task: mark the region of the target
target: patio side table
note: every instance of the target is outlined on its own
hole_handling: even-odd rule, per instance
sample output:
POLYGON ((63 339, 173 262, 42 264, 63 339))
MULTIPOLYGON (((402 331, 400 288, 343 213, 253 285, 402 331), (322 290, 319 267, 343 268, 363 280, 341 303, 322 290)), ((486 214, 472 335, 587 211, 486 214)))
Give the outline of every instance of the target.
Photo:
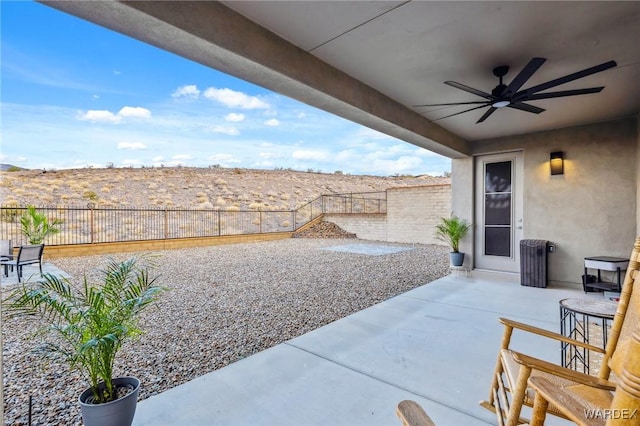
POLYGON ((585 274, 583 280, 583 288, 585 292, 592 291, 601 291, 605 290, 619 292, 621 291, 621 272, 626 270, 629 263, 629 259, 606 256, 597 256, 593 257, 585 257, 584 262, 584 266, 585 274), (602 282, 601 271, 617 272, 617 282, 602 282), (588 273, 588 269, 597 269, 597 281, 592 283, 587 282, 588 273))
MULTIPOLYGON (((562 335, 597 346, 605 348, 608 340, 608 331, 617 309, 617 303, 606 299, 585 299, 569 298, 560 300, 560 329, 562 335), (596 331, 601 331, 602 337, 596 341, 595 336, 590 336, 590 323, 596 325, 596 331)), ((561 366, 577 370, 582 366, 583 373, 589 373, 590 361, 590 354, 588 350, 561 341, 561 366)))

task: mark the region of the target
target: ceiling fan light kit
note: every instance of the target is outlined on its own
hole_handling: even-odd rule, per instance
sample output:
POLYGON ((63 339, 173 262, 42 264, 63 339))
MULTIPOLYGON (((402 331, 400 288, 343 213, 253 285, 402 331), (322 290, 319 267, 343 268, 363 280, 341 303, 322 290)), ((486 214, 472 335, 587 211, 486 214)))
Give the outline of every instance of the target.
POLYGON ((413 107, 422 107, 468 105, 479 105, 468 109, 436 119, 439 120, 482 108, 490 107, 475 124, 482 123, 499 108, 507 107, 531 113, 538 114, 546 110, 524 102, 537 100, 597 93, 603 90, 605 86, 579 89, 541 93, 545 90, 612 68, 618 65, 613 60, 526 89, 519 90, 545 62, 546 58, 532 58, 529 62, 512 81, 508 86, 503 83, 503 77, 509 72, 509 67, 504 65, 493 68, 493 74, 499 78, 499 84, 489 93, 476 89, 454 81, 445 81, 444 83, 450 86, 484 98, 486 100, 478 101, 417 105, 413 107))

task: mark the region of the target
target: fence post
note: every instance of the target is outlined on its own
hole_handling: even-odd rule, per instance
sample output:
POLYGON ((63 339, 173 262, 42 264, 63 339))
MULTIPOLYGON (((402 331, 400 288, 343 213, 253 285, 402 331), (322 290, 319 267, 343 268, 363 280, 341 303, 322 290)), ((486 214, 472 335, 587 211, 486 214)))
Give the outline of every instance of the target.
POLYGON ((168 237, 168 211, 166 207, 164 209, 164 239, 167 239, 168 237))
POLYGON ((90 203, 86 204, 89 209, 90 213, 90 243, 93 244, 94 242, 94 204, 90 202, 90 203))
POLYGON ((259 233, 262 233, 262 210, 259 210, 259 233))
POLYGON ((218 236, 221 236, 221 212, 219 208, 217 211, 218 236))

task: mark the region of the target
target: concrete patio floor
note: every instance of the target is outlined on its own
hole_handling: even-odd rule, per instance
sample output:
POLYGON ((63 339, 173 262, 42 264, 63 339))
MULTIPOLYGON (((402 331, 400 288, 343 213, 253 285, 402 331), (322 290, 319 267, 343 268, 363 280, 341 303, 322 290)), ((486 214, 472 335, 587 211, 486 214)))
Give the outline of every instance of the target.
MULTIPOLYGON (((395 404, 404 399, 418 400, 438 426, 496 424, 495 415, 479 406, 478 401, 486 399, 503 329, 497 318, 506 317, 553 330, 559 331, 559 300, 570 297, 583 298, 602 298, 597 294, 584 294, 578 286, 538 288, 520 286, 518 276, 475 271, 468 277, 448 276, 393 298, 140 402, 133 425, 400 425, 395 413, 395 404)), ((556 363, 560 360, 560 343, 515 332, 511 347, 556 363)), ((546 424, 567 424, 550 415, 546 424)), ((205 346, 208 342, 193 342, 205 346)))

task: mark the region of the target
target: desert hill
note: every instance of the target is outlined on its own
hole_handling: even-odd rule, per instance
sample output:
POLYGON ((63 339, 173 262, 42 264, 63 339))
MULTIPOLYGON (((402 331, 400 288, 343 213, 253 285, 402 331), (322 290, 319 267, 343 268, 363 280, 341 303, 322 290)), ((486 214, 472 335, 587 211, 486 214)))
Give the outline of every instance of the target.
POLYGON ((173 168, 132 168, 74 169, 53 171, 27 170, 0 173, 0 204, 24 206, 30 204, 38 206, 83 207, 92 202, 98 207, 213 208, 224 210, 292 210, 324 194, 334 194, 383 191, 389 188, 450 183, 450 178, 423 176, 408 176, 388 177, 321 173, 286 170, 273 170, 177 167, 173 168))

